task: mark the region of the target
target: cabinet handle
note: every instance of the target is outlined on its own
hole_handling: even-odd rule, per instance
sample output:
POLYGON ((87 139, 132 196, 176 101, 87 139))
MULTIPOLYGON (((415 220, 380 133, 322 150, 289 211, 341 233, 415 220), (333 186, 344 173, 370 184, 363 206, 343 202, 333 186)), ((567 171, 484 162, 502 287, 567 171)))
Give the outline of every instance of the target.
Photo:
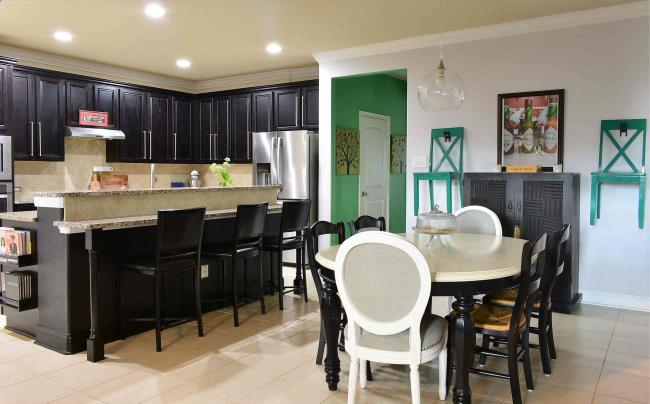
POLYGON ((299 123, 298 118, 298 104, 299 106, 298 96, 296 96, 295 99, 295 121, 297 125, 299 123))
POLYGON ((512 209, 512 201, 508 201, 507 207, 509 210, 512 209))
POLYGON ((173 133, 174 141, 174 160, 178 159, 177 158, 177 134, 175 133, 173 133))
POLYGON ((213 134, 209 134, 209 160, 212 160, 213 158, 213 134))
POLYGON ((146 132, 147 131, 143 130, 143 159, 146 159, 147 157, 147 152, 146 154, 147 149, 146 136, 146 132))
POLYGON ((303 126, 305 125, 304 120, 305 122, 305 115, 304 100, 304 96, 301 96, 301 126, 303 126))
POLYGON ((31 141, 31 151, 30 156, 34 156, 34 122, 31 122, 30 120, 29 125, 30 123, 31 141))
POLYGON ((39 156, 42 156, 42 124, 39 120, 38 125, 38 131, 39 149, 39 156))
POLYGON ((152 131, 149 131, 149 157, 151 160, 152 156, 152 131))

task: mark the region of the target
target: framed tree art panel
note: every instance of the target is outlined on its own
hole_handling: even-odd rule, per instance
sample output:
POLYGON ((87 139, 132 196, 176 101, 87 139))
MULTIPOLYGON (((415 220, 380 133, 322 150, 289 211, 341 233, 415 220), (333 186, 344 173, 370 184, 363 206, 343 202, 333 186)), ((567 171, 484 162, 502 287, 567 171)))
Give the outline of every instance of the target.
POLYGON ((512 166, 541 166, 543 171, 553 171, 553 167, 560 167, 563 162, 564 114, 564 89, 502 94, 498 94, 498 150, 497 163, 503 167, 512 166))
POLYGON ((360 149, 360 142, 359 131, 356 129, 336 128, 336 175, 359 175, 360 163, 359 165, 360 149))

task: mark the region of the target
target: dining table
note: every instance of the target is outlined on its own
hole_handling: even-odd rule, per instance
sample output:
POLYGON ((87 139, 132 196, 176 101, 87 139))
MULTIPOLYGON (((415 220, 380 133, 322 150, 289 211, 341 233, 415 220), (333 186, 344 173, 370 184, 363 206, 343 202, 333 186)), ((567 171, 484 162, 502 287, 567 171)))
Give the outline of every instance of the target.
MULTIPOLYGON (((453 353, 456 374, 453 396, 453 403, 471 403, 471 393, 469 371, 473 364, 476 337, 472 312, 475 307, 475 295, 489 293, 517 285, 521 269, 521 256, 525 240, 492 235, 463 233, 456 233, 437 235, 411 232, 401 235, 418 247, 428 263, 431 275, 431 296, 453 296, 453 353)), ((323 297, 321 301, 321 315, 325 331, 327 348, 325 362, 326 382, 330 390, 336 390, 339 381, 340 365, 338 343, 342 309, 336 286, 337 261, 338 245, 322 248, 315 256, 323 283, 323 297)))

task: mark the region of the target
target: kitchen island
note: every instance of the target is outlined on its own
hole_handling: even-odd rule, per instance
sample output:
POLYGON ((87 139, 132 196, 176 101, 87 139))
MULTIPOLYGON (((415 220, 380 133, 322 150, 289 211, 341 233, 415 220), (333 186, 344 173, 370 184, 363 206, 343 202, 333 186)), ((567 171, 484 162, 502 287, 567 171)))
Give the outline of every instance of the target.
MULTIPOLYGON (((204 243, 231 241, 234 225, 234 218, 237 204, 268 202, 269 206, 265 232, 275 235, 279 225, 280 208, 277 204, 278 186, 256 186, 252 187, 233 187, 179 188, 134 190, 62 192, 46 192, 33 194, 38 214, 21 213, 21 218, 34 220, 37 235, 38 307, 33 335, 36 343, 62 353, 73 353, 88 350, 89 360, 101 360, 103 356, 103 344, 118 338, 120 301, 128 315, 150 314, 154 301, 153 286, 149 279, 135 276, 119 288, 116 281, 116 267, 122 262, 143 257, 153 257, 155 253, 157 210, 164 209, 207 207, 203 236, 204 243)), ((165 284, 164 292, 167 314, 172 315, 191 312, 192 279, 187 272, 165 284)), ((224 273, 215 266, 208 264, 208 271, 202 270, 201 293, 203 299, 213 301, 230 295, 228 271, 224 273)), ((138 323, 127 329, 125 334, 130 335, 152 328, 154 324, 138 323)), ((265 292, 271 293, 271 268, 264 265, 265 292)), ((248 265, 250 289, 258 286, 253 275, 255 265, 248 265)), ((215 302, 203 305, 204 312, 216 309, 224 305, 215 302)), ((4 224, 16 223, 8 218, 2 218, 4 224)), ((237 289, 244 289, 243 276, 237 289)))

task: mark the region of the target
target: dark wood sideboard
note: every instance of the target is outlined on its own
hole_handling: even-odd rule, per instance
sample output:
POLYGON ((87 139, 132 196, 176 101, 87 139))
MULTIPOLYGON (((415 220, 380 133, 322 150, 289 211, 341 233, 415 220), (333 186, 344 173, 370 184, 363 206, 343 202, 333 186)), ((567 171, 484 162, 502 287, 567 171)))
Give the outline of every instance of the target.
POLYGON ((572 313, 582 296, 579 292, 579 266, 580 194, 579 173, 542 173, 532 174, 510 173, 464 173, 464 197, 465 205, 478 205, 486 207, 495 212, 501 221, 504 236, 512 236, 516 221, 520 223, 522 239, 535 240, 545 232, 550 234, 561 229, 564 224, 571 224, 571 238, 566 250, 567 256, 564 271, 557 280, 552 297, 554 311, 565 313, 572 313))

